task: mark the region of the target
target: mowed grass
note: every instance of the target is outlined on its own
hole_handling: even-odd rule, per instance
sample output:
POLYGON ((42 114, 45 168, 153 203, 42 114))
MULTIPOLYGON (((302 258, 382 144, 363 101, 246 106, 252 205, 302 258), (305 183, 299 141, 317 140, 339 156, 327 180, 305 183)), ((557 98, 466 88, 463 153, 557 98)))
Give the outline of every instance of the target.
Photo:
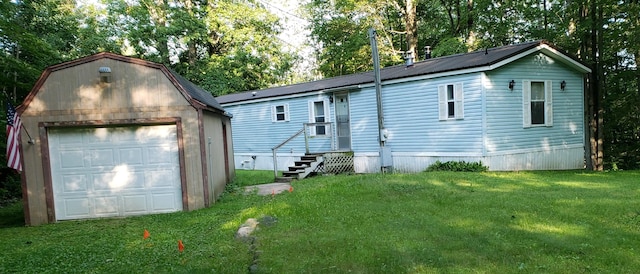
MULTIPOLYGON (((243 195, 240 190, 227 194, 211 208, 196 211, 126 218, 63 222, 35 227, 0 227, 0 240, 5 248, 0 254, 0 273, 23 272, 39 273, 52 272, 165 273, 246 273, 253 263, 258 273, 581 273, 636 273, 640 267, 640 171, 597 173, 578 171, 521 172, 385 174, 322 176, 293 183, 294 191, 272 196, 243 195), (235 231, 247 218, 273 216, 278 222, 269 226, 259 226, 253 246, 233 238, 235 231), (178 252, 177 240, 184 241, 185 251, 178 252), (143 240, 143 229, 148 229, 152 237, 143 240)), ((238 182, 245 184, 270 182, 269 171, 238 171, 238 182)))

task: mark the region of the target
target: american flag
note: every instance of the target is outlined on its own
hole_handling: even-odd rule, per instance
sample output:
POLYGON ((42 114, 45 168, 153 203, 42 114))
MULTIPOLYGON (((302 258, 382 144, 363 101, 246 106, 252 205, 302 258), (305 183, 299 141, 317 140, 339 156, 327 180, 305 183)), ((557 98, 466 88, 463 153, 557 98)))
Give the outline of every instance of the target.
POLYGON ((7 103, 7 166, 22 172, 20 149, 20 131, 22 124, 21 120, 14 107, 9 103, 7 103))

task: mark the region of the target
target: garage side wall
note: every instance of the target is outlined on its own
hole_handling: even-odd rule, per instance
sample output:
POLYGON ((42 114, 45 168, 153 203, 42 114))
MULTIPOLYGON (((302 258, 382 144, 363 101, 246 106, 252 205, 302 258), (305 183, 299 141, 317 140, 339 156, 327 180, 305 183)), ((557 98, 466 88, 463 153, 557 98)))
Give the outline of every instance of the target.
POLYGON ((44 125, 53 125, 57 127, 82 127, 120 125, 143 125, 166 124, 168 120, 179 121, 180 128, 178 136, 181 149, 183 196, 188 201, 184 206, 185 211, 204 207, 200 146, 197 112, 160 69, 111 59, 100 59, 95 61, 53 71, 48 76, 33 96, 21 114, 24 126, 33 138, 33 144, 29 144, 27 134, 22 134, 22 144, 25 179, 23 184, 26 194, 28 208, 25 209, 25 219, 28 224, 35 225, 55 221, 52 211, 51 190, 46 183, 51 181, 50 168, 43 166, 49 156, 46 150, 47 129, 44 125), (99 67, 111 67, 111 83, 100 82, 100 76, 98 71, 99 67))
POLYGON ((209 204, 213 204, 217 198, 224 191, 226 184, 232 180, 235 176, 235 170, 233 166, 233 147, 231 139, 231 123, 228 117, 205 111, 203 114, 204 132, 204 142, 206 154, 206 162, 208 170, 209 204))

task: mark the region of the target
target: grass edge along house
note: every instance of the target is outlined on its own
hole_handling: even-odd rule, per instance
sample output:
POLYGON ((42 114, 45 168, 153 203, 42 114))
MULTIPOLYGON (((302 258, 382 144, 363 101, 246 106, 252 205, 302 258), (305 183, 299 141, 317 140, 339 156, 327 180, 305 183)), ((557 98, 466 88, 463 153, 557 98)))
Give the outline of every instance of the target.
POLYGON ((378 105, 374 72, 367 72, 290 85, 221 96, 216 98, 225 109, 233 115, 235 164, 236 168, 269 169, 287 170, 290 166, 309 165, 298 160, 306 154, 342 153, 351 157, 353 171, 358 173, 379 172, 381 168, 404 172, 420 172, 436 161, 481 161, 492 170, 532 170, 579 169, 584 167, 585 151, 585 76, 592 70, 544 40, 519 44, 485 49, 469 53, 440 57, 381 69, 381 96, 378 105))

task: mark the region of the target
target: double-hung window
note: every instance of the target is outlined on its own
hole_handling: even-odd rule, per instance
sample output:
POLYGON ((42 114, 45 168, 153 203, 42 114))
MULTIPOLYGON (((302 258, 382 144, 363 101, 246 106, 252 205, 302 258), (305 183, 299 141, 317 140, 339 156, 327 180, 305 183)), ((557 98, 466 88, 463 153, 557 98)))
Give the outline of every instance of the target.
MULTIPOLYGON (((329 122, 329 114, 328 101, 324 100, 320 100, 316 101, 309 101, 309 123, 322 123, 329 122)), ((323 124, 319 124, 311 127, 310 134, 312 136, 323 136, 328 134, 328 129, 327 125, 323 124)))
POLYGON ((439 120, 460 119, 464 119, 464 108, 463 87, 462 83, 457 83, 453 84, 442 85, 438 86, 439 115, 439 120))
POLYGON ((272 122, 284 122, 289 121, 289 111, 288 104, 282 104, 280 105, 272 105, 272 122))
POLYGON ((552 126, 553 124, 552 89, 552 81, 546 81, 524 80, 523 83, 523 127, 527 128, 539 126, 552 126))

